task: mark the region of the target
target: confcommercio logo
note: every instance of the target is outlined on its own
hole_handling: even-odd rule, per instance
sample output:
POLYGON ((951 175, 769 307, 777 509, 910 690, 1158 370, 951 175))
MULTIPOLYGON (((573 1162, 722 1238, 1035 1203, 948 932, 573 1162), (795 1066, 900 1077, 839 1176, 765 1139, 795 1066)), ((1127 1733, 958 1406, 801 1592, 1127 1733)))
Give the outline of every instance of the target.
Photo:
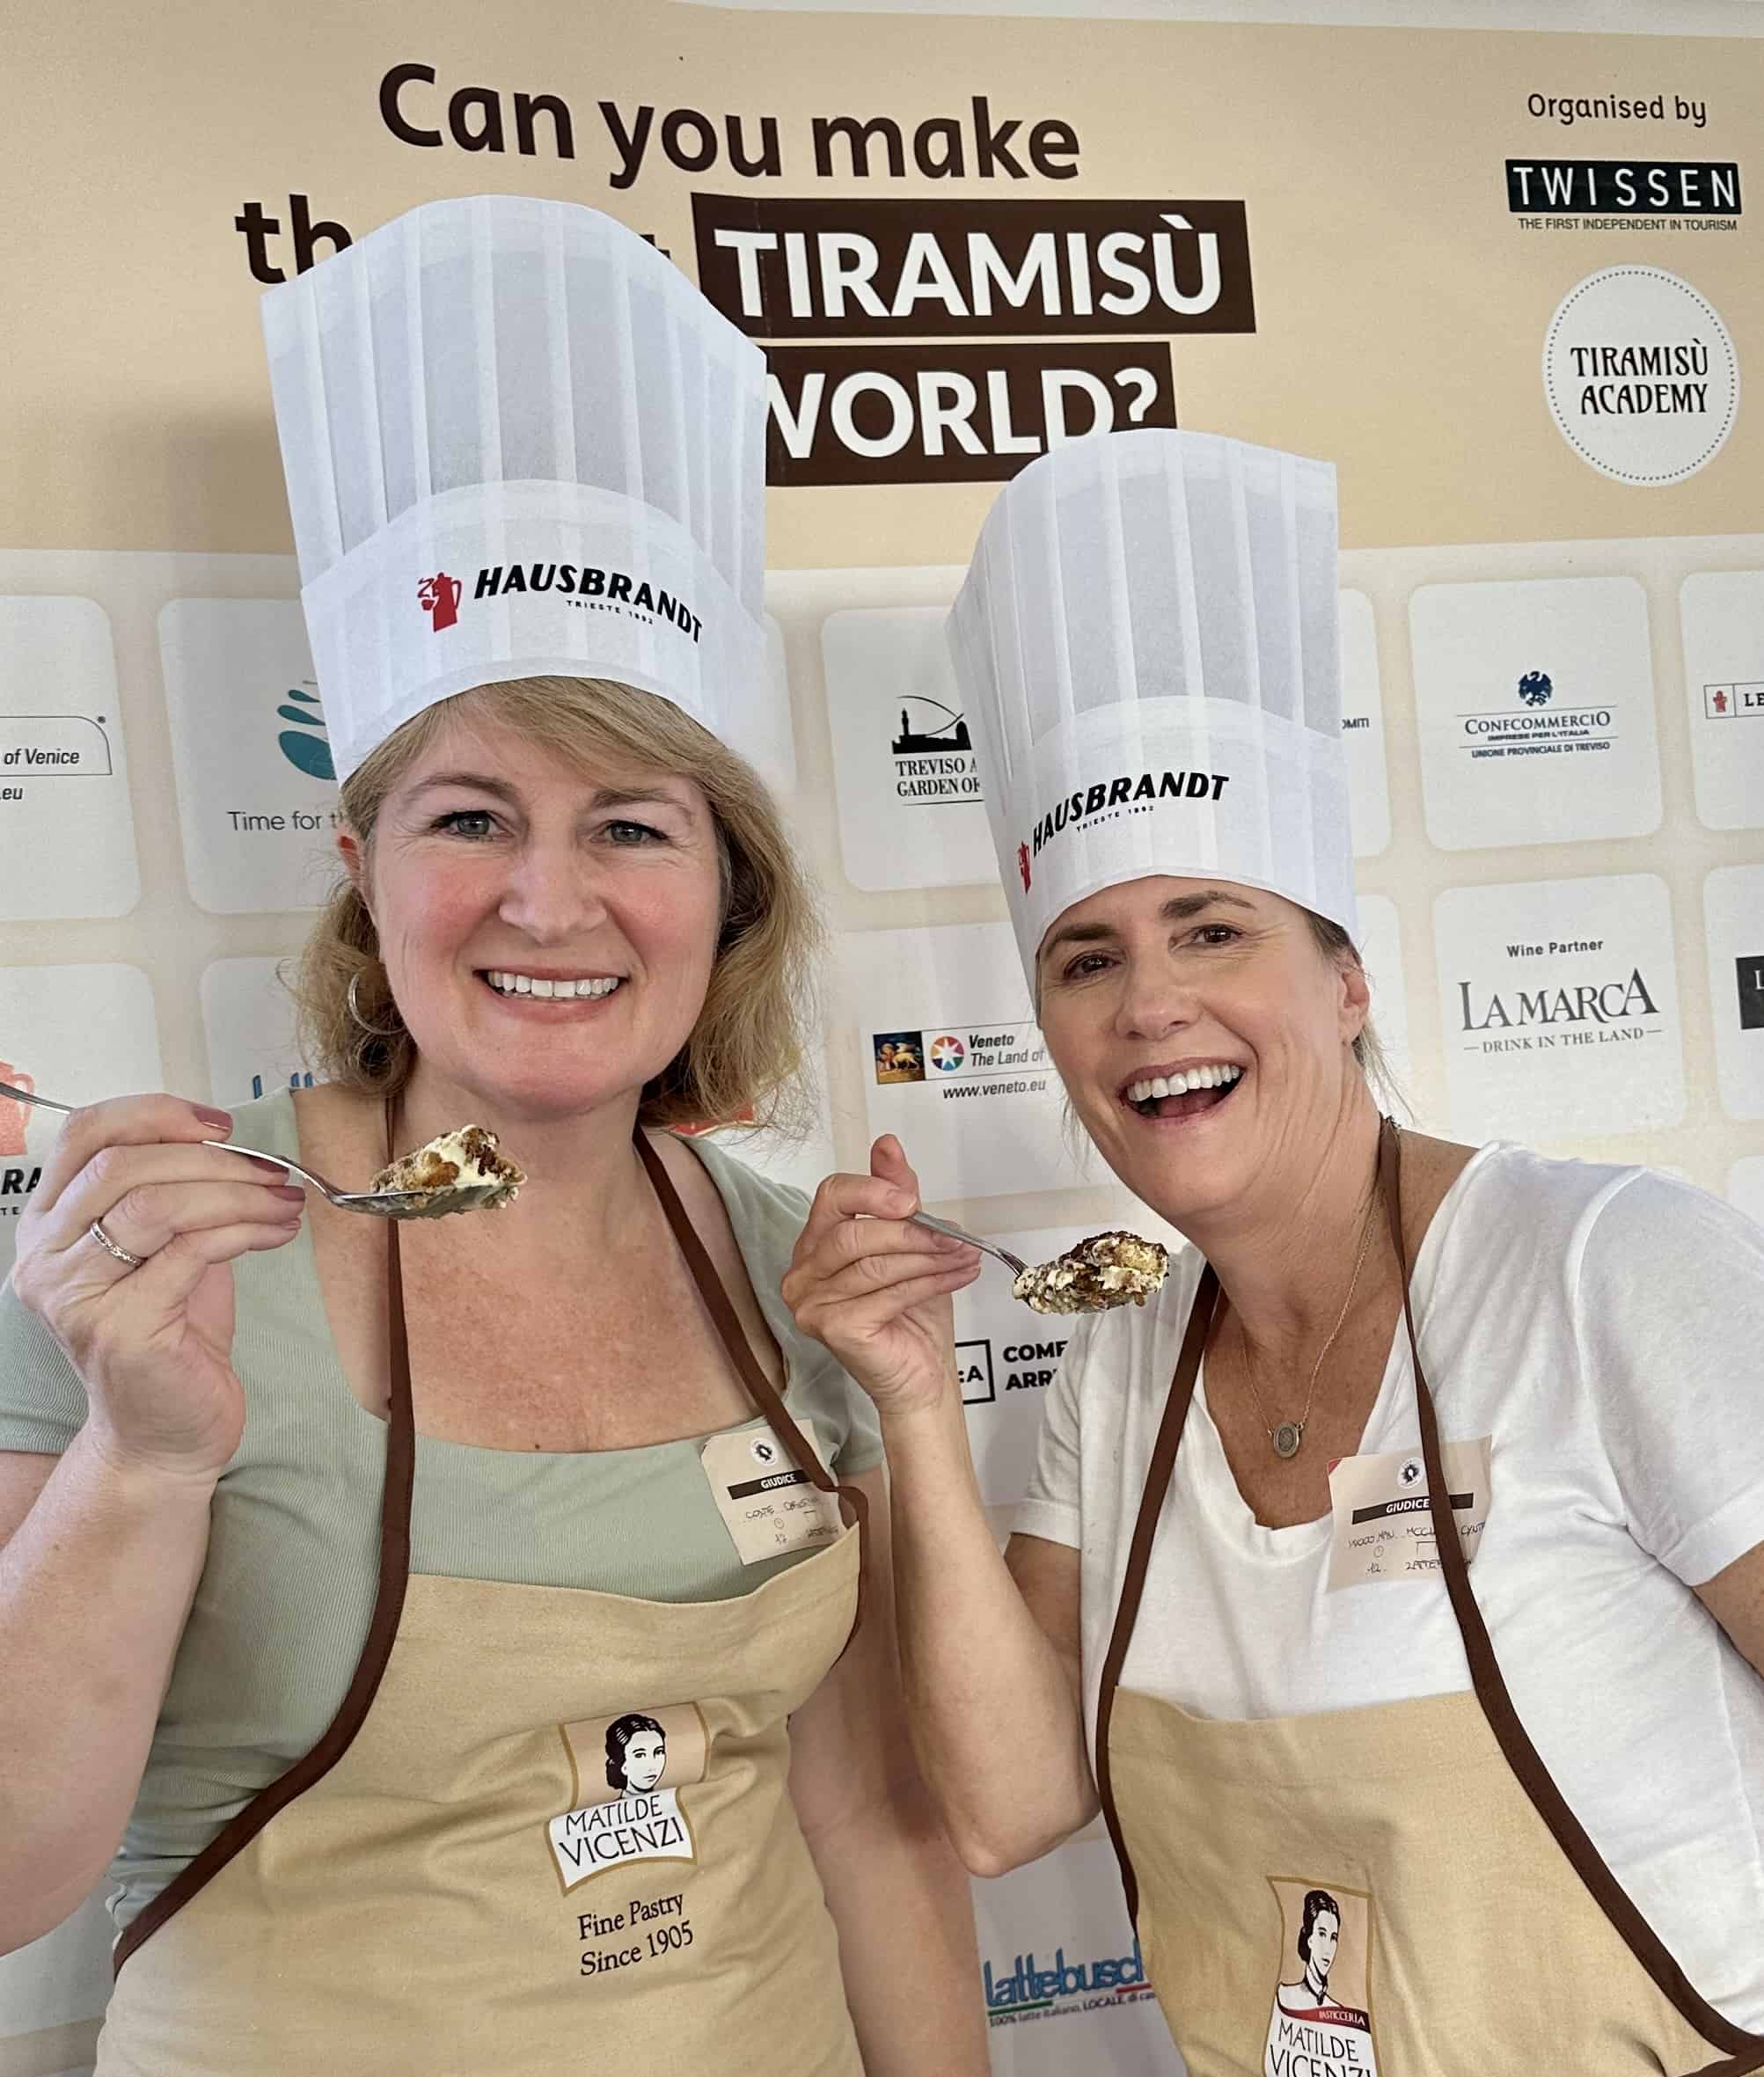
POLYGON ((1062 1946, 1057 1946, 1051 1959, 1039 1959, 1034 1950, 1014 1956, 1009 1970, 983 1962, 983 1984, 990 2023, 996 2025, 1050 2017, 1132 2001, 1149 1995, 1139 1941, 1136 1937, 1129 1955, 1069 1962, 1062 1946))
POLYGON ((1612 705, 1555 706, 1556 685, 1548 671, 1534 668, 1521 674, 1513 691, 1517 706, 1462 715, 1460 747, 1475 758, 1608 750, 1618 740, 1612 705))
POLYGON ((1219 801, 1230 775, 1195 770, 1165 771, 1119 775, 1066 796, 1037 819, 1026 847, 1019 845, 1019 867, 1027 890, 1030 883, 1033 859, 1063 830, 1080 824, 1094 825, 1120 815, 1150 812, 1162 800, 1219 801))
MULTIPOLYGON (((696 645, 700 641, 702 621, 684 599, 625 572, 573 563, 534 561, 479 567, 472 593, 473 601, 526 594, 556 593, 581 610, 605 611, 670 622, 696 645)), ((426 609, 433 611, 426 592, 436 582, 455 585, 455 596, 446 618, 435 621, 436 627, 452 625, 458 602, 457 580, 444 579, 425 580, 419 592, 426 609)))

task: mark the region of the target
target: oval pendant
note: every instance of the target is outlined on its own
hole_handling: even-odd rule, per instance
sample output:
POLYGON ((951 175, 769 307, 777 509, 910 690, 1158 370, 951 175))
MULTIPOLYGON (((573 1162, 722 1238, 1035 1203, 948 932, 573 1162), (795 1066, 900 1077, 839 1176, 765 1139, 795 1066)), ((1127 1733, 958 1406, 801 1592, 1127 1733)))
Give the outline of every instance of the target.
POLYGON ((1289 1459, 1298 1455, 1303 1438, 1303 1426, 1301 1422, 1287 1422, 1281 1424, 1273 1433, 1272 1444, 1276 1454, 1283 1459, 1289 1459))

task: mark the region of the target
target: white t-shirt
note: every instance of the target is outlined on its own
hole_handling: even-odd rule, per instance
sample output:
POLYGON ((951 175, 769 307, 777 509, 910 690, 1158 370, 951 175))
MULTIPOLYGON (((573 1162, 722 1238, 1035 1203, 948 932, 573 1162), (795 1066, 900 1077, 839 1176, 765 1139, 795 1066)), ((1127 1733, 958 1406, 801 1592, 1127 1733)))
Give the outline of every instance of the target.
MULTIPOLYGON (((1446 1442, 1492 1437, 1491 1504, 1471 1576, 1515 1706, 1556 1784, 1627 1891, 1704 1997, 1742 2027, 1764 2029, 1764 1685, 1690 1591, 1764 1539, 1764 1232, 1716 1198, 1657 1173, 1545 1159, 1500 1142, 1480 1149, 1438 1207, 1414 1268, 1418 1342, 1446 1442)), ((1206 1403, 1204 1371, 1188 1416, 1121 1683, 1210 1718, 1237 1721, 1377 1704, 1466 1690, 1471 1681, 1443 1583, 1436 1577, 1328 1588, 1330 1519, 1271 1530, 1257 1524, 1238 1490, 1206 1403)), ((1081 1320, 1048 1393, 1036 1470, 1015 1528, 1082 1551, 1082 1651, 1089 1731, 1137 1509, 1201 1265, 1191 1249, 1177 1259, 1157 1300, 1081 1320)), ((1400 1320, 1361 1453, 1418 1448, 1410 1355, 1400 1320)))

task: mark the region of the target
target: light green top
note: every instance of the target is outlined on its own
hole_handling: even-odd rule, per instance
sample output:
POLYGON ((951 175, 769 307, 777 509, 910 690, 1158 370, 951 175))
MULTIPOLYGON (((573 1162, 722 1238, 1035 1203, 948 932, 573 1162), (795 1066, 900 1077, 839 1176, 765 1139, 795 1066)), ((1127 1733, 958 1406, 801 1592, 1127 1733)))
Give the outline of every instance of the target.
MULTIPOLYGON (((369 1627, 377 1584, 379 1505, 387 1429, 357 1401, 339 1364, 329 1334, 309 1233, 289 1245, 238 1261, 234 1364, 248 1403, 241 1444, 216 1490, 207 1559, 174 1664, 136 1805, 111 1874, 121 1889, 111 1905, 120 1928, 253 1795, 318 1740, 343 1700, 369 1627)), ((516 1583, 595 1590, 668 1602, 741 1597, 806 1553, 743 1565, 699 1464, 702 1437, 603 1453, 513 1452, 418 1437, 412 1527, 414 1572, 516 1583)), ((785 1403, 843 1479, 874 1466, 882 1456, 873 1408, 825 1350, 797 1332, 778 1289, 809 1207, 801 1193, 765 1179, 712 1145, 691 1142, 721 1195, 759 1306, 786 1361, 785 1403)), ((86 1417, 85 1393, 72 1364, 7 1283, 0 1286, 0 1450, 61 1452, 86 1417)), ((278 1153, 298 1153, 293 1099, 283 1091, 235 1112, 237 1143, 278 1153)))

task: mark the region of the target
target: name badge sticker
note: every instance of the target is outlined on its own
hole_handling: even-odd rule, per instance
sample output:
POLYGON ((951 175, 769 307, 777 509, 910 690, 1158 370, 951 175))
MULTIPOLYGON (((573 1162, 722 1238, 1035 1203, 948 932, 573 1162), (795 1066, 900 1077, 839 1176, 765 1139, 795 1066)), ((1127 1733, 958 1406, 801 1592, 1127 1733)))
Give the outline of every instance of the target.
MULTIPOLYGON (((842 1527, 838 1496, 818 1488, 798 1466, 769 1425, 713 1437, 701 1450, 701 1465, 713 1496, 743 1563, 750 1565, 797 1551, 822 1547, 837 1540, 842 1527)), ((801 1423, 811 1447, 820 1450, 811 1422, 801 1423)))
MULTIPOLYGON (((1419 1449, 1339 1459, 1328 1471, 1333 1517, 1328 1590, 1372 1583, 1402 1583, 1438 1576, 1441 1569, 1430 1506, 1425 1465, 1419 1449)), ((1442 1444, 1442 1458, 1453 1513, 1468 1562, 1475 1560, 1490 1508, 1491 1437, 1442 1444)))

